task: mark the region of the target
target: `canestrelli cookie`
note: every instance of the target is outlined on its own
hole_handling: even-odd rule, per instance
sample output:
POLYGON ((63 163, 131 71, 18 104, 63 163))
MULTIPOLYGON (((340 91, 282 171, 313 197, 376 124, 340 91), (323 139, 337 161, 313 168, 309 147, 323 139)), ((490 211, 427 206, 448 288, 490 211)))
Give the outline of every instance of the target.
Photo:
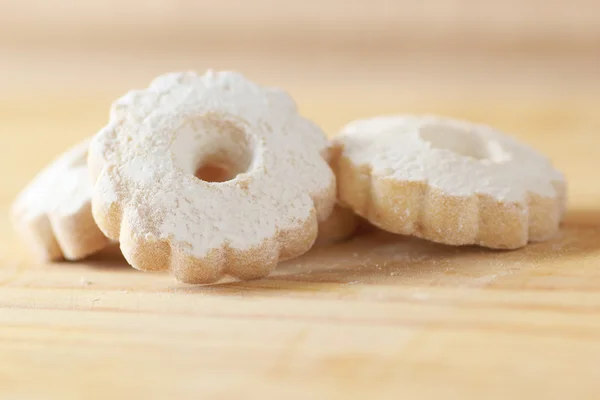
POLYGON ((338 181, 338 194, 340 202, 378 227, 399 234, 412 235, 438 242, 453 245, 475 244, 492 248, 509 249, 521 247, 529 241, 542 241, 552 238, 558 230, 566 205, 566 183, 562 174, 554 168, 548 159, 533 149, 490 127, 435 116, 390 116, 357 121, 346 126, 335 140, 337 151, 333 164, 338 181))
POLYGON ((147 89, 129 93, 114 104, 110 123, 94 137, 90 147, 89 163, 93 182, 93 215, 101 230, 109 237, 119 241, 124 256, 131 265, 142 270, 170 269, 179 280, 191 283, 213 282, 226 275, 247 279, 265 276, 281 261, 299 256, 311 248, 317 235, 318 224, 330 215, 335 203, 335 178, 325 158, 328 142, 322 130, 298 114, 294 101, 282 90, 258 86, 235 72, 209 72, 201 76, 194 73, 176 73, 158 77, 147 89))
POLYGON ((91 214, 91 186, 86 162, 89 140, 85 140, 60 156, 38 174, 30 184, 18 195, 11 208, 11 218, 15 230, 36 256, 43 261, 50 261, 64 259, 77 260, 99 251, 108 245, 109 241, 96 226, 91 214))

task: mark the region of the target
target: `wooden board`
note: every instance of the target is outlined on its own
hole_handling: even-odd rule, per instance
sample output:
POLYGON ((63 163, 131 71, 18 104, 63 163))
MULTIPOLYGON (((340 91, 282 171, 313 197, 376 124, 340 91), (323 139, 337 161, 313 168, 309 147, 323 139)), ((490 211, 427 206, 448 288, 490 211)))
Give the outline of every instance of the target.
POLYGON ((109 98, 119 93, 102 93, 97 96, 43 97, 20 103, 5 101, 0 108, 0 166, 2 173, 0 235, 0 398, 5 399, 213 398, 346 399, 454 398, 464 399, 600 398, 600 185, 596 182, 600 121, 595 102, 584 99, 458 103, 451 97, 407 100, 394 94, 401 88, 373 91, 351 87, 339 92, 303 85, 292 86, 302 110, 332 132, 348 119, 395 110, 436 112, 488 122, 510 131, 550 155, 568 176, 571 193, 570 211, 560 235, 551 241, 507 253, 471 247, 453 248, 378 232, 367 234, 332 247, 315 250, 298 259, 285 263, 268 279, 244 283, 232 282, 205 287, 179 284, 166 275, 136 272, 127 266, 114 248, 86 262, 39 266, 16 241, 4 212, 17 191, 57 152, 94 131, 104 122, 109 98))
POLYGON ((85 2, 30 0, 26 2, 13 1, 0 3, 0 45, 29 45, 88 49, 92 46, 115 48, 124 47, 134 51, 140 47, 186 48, 195 50, 219 47, 278 47, 278 51, 306 49, 312 46, 328 46, 329 51, 338 51, 340 46, 357 46, 354 50, 367 50, 360 45, 391 51, 398 51, 398 46, 412 48, 433 47, 438 51, 446 51, 455 47, 474 46, 501 51, 507 47, 533 51, 540 47, 553 50, 571 48, 590 51, 597 48, 600 31, 600 9, 596 0, 555 1, 550 4, 543 0, 477 0, 437 0, 435 9, 426 3, 404 0, 373 0, 369 1, 323 0, 316 2, 257 0, 242 2, 235 0, 212 1, 208 0, 153 0, 151 4, 142 0, 90 0, 85 2), (540 18, 540 7, 544 7, 544 16, 540 18))

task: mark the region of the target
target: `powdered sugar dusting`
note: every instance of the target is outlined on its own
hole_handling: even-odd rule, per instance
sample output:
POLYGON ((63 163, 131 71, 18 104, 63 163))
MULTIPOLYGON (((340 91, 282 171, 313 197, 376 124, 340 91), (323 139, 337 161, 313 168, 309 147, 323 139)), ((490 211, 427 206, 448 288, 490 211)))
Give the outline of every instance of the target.
POLYGON ((88 139, 70 149, 41 171, 27 187, 19 194, 12 207, 13 217, 27 221, 32 220, 42 215, 51 213, 57 216, 68 216, 76 213, 91 200, 91 186, 89 182, 86 160, 89 143, 88 139))
POLYGON ((549 160, 534 150, 489 127, 440 117, 390 116, 357 121, 345 126, 338 140, 344 145, 344 155, 358 165, 371 164, 373 175, 385 176, 402 181, 423 181, 451 196, 468 196, 476 193, 490 195, 502 202, 516 202, 524 200, 529 191, 545 197, 557 197, 553 182, 564 181, 562 174, 553 168, 549 160))
POLYGON ((320 219, 329 215, 335 199, 329 194, 336 180, 321 154, 328 144, 325 134, 312 123, 296 114, 294 101, 282 90, 257 86, 236 72, 209 72, 201 77, 191 72, 168 74, 154 80, 148 89, 129 93, 114 104, 111 113, 111 124, 94 138, 92 147, 100 166, 98 183, 107 181, 111 184, 95 185, 97 200, 109 205, 116 202, 125 204, 123 219, 136 236, 170 241, 191 256, 202 257, 225 244, 236 249, 249 249, 275 237, 280 232, 298 228, 316 211, 320 219), (205 164, 226 165, 232 176, 224 182, 205 181, 196 177, 195 172, 205 164), (313 198, 327 198, 325 202, 314 202, 313 198))

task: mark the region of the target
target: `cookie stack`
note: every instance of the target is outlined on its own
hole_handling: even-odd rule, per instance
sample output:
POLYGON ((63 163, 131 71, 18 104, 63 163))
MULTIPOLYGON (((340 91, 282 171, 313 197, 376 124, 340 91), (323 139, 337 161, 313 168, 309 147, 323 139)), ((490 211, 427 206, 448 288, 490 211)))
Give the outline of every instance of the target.
POLYGON ((81 259, 117 240, 125 258, 135 268, 148 271, 169 269, 178 280, 190 283, 212 283, 227 275, 245 280, 266 276, 279 262, 302 255, 315 244, 341 240, 352 234, 357 225, 357 214, 381 229, 452 245, 476 244, 493 248, 512 249, 550 238, 556 233, 565 210, 566 188, 564 177, 541 154, 488 127, 437 117, 396 116, 375 118, 351 123, 330 143, 317 125, 299 115, 294 100, 280 89, 259 86, 236 72, 208 72, 202 76, 191 72, 166 74, 155 79, 147 89, 130 92, 113 103, 108 124, 92 138, 69 150, 41 172, 17 198, 11 210, 15 229, 42 260, 81 259))

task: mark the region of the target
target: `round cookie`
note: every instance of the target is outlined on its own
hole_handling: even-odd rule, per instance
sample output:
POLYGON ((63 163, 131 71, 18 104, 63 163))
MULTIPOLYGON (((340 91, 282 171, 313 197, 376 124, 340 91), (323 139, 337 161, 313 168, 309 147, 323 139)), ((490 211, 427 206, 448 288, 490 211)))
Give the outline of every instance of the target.
POLYGON ((347 208, 336 205, 331 215, 326 220, 319 224, 317 239, 314 246, 324 246, 340 242, 350 237, 356 230, 358 228, 359 222, 358 218, 354 212, 347 208))
POLYGON ((177 279, 190 283, 210 283, 228 275, 245 280, 266 276, 280 261, 299 256, 311 248, 317 235, 318 224, 331 214, 335 201, 336 179, 325 159, 328 145, 325 135, 316 125, 298 115, 294 101, 282 90, 257 86, 236 72, 209 72, 201 76, 191 72, 167 74, 154 80, 147 89, 130 93, 114 103, 109 124, 93 138, 88 159, 93 183, 93 215, 101 230, 109 237, 119 241, 124 256, 133 267, 143 270, 170 269, 177 279))
POLYGON ((542 241, 552 238, 557 231, 566 207, 566 183, 564 178, 542 154, 489 127, 435 116, 388 116, 356 121, 346 126, 335 140, 336 154, 333 164, 338 181, 338 195, 341 202, 380 228, 395 233, 415 236, 450 245, 462 245, 475 244, 491 248, 511 249, 523 246, 529 241, 542 241))
POLYGON ((63 259, 76 260, 83 258, 102 249, 108 245, 109 241, 96 226, 91 214, 91 186, 86 162, 89 143, 88 139, 70 149, 55 160, 39 173, 25 189, 18 195, 11 208, 11 217, 14 228, 31 250, 43 261, 50 261, 63 259))

